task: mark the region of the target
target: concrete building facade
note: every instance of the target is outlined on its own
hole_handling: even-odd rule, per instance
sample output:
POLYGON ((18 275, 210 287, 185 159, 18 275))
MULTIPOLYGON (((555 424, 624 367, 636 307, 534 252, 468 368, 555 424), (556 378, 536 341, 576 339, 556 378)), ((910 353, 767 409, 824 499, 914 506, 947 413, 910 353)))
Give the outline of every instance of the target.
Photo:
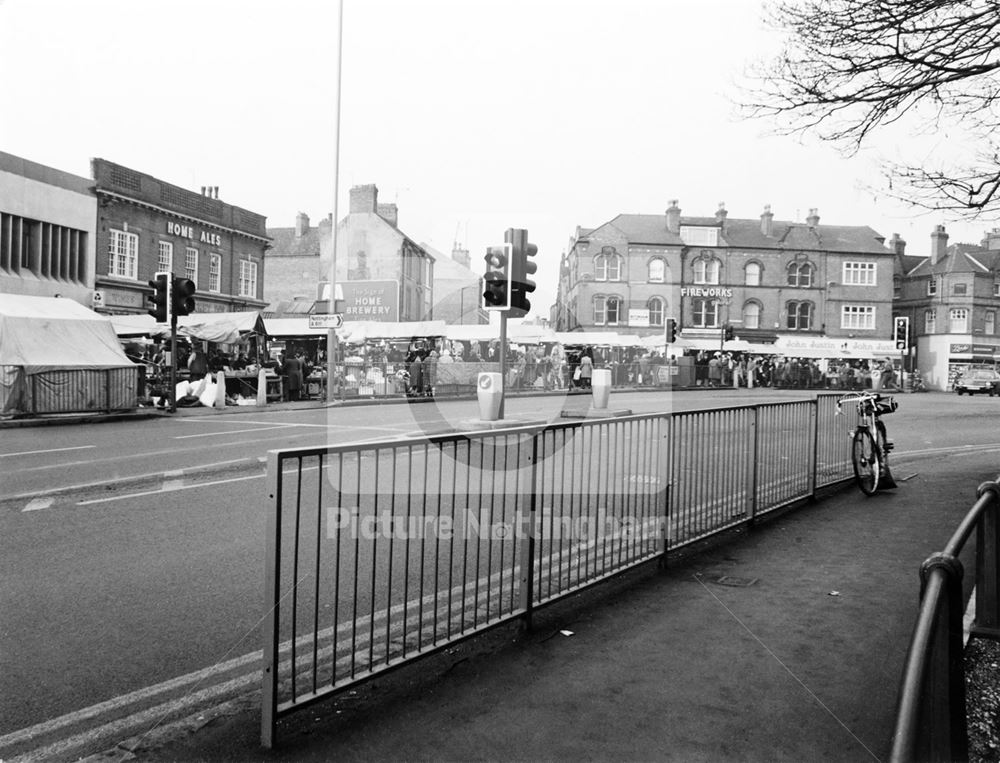
POLYGON ((92 190, 92 181, 0 151, 0 292, 43 297, 62 297, 72 299, 89 308, 95 307, 95 262, 97 202, 92 190))

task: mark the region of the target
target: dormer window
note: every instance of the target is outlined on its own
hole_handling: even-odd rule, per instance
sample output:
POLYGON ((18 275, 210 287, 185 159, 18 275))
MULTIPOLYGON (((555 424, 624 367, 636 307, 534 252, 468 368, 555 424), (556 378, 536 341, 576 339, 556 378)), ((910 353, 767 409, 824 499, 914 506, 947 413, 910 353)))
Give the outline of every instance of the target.
POLYGON ((718 228, 713 227, 687 226, 680 226, 680 237, 685 244, 692 246, 718 246, 718 228))

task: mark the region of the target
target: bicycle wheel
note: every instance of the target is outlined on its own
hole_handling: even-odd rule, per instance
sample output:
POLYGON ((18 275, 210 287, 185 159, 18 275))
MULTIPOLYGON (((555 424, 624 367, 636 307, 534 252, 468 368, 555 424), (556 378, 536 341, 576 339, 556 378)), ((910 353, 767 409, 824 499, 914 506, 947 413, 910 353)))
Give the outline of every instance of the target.
POLYGON ((852 444, 852 461, 857 485, 864 494, 870 496, 877 491, 881 467, 875 440, 870 431, 866 429, 859 429, 855 432, 852 444))

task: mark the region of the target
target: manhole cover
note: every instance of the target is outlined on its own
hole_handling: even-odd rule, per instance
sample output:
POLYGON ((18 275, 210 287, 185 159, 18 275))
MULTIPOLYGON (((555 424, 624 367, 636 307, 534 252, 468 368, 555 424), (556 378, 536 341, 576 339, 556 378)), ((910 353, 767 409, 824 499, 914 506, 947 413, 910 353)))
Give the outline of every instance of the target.
POLYGON ((754 584, 758 581, 758 578, 748 578, 733 576, 722 576, 714 581, 716 584, 734 587, 748 587, 754 584))

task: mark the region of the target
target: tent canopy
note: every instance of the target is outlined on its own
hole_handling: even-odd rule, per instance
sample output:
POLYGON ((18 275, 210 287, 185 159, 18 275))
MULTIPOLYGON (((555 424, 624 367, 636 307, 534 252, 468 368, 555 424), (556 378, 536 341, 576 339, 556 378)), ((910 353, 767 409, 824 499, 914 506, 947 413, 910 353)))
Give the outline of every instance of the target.
MULTIPOLYGON (((240 312, 196 313, 178 318, 178 336, 186 336, 192 339, 231 344, 239 341, 242 336, 249 333, 265 334, 265 325, 260 312, 256 311, 240 312)), ((111 322, 118 337, 148 336, 153 337, 170 337, 170 325, 157 323, 149 314, 137 314, 111 317, 111 322)))
POLYGON ((0 300, 0 366, 24 367, 26 373, 35 374, 58 369, 102 369, 134 366, 122 349, 111 323, 107 318, 70 299, 38 297, 4 294, 0 300))

